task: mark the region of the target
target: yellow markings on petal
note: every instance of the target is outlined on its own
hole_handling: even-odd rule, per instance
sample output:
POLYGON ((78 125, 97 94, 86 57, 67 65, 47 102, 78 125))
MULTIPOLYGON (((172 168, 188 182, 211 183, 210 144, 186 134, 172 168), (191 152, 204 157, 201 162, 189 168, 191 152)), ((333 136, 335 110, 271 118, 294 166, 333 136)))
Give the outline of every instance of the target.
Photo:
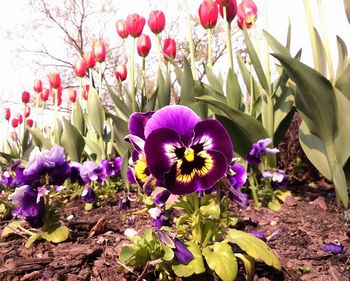
POLYGON ((136 161, 134 165, 135 173, 136 178, 142 183, 144 183, 146 182, 149 175, 148 167, 146 161, 145 157, 142 157, 142 158, 136 161))
POLYGON ((187 161, 190 162, 194 161, 195 157, 194 150, 191 148, 187 148, 185 151, 184 156, 187 161))

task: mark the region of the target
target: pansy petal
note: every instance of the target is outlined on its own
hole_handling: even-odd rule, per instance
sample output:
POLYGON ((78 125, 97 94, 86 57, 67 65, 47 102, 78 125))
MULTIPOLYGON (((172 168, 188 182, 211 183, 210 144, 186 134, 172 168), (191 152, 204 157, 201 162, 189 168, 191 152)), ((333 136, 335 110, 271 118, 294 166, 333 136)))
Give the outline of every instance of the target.
POLYGON ((125 136, 124 140, 130 142, 133 146, 135 151, 136 150, 139 154, 144 152, 144 140, 136 135, 128 134, 130 135, 125 136))
POLYGON ((225 156, 227 164, 231 162, 233 155, 233 145, 231 139, 226 130, 221 123, 216 120, 205 120, 200 122, 196 125, 194 130, 195 134, 195 137, 192 143, 192 145, 202 144, 204 150, 212 150, 220 152, 225 156))
POLYGON ((147 123, 145 129, 145 137, 148 138, 151 133, 155 130, 162 128, 168 128, 178 132, 184 145, 187 146, 189 145, 193 136, 193 132, 196 125, 200 121, 200 117, 195 114, 192 110, 187 107, 178 105, 169 105, 171 106, 166 106, 157 111, 147 123))
POLYGON ((224 155, 220 152, 213 151, 209 150, 201 153, 204 159, 205 164, 199 169, 195 169, 190 173, 185 173, 181 171, 181 167, 178 162, 172 165, 171 170, 164 175, 165 182, 164 187, 169 190, 173 194, 178 195, 189 194, 197 191, 210 189, 213 185, 219 181, 225 174, 227 169, 226 159, 224 155))
POLYGON ((128 127, 130 134, 137 136, 142 139, 145 139, 144 130, 147 123, 154 113, 155 112, 150 112, 144 113, 140 112, 136 112, 132 114, 129 119, 128 127))
POLYGON ((151 132, 148 136, 146 140, 144 149, 147 163, 150 173, 158 179, 163 179, 163 174, 169 171, 171 166, 174 162, 174 158, 176 158, 175 149, 177 147, 183 147, 180 140, 180 135, 175 131, 171 129, 167 128, 162 128, 151 132))

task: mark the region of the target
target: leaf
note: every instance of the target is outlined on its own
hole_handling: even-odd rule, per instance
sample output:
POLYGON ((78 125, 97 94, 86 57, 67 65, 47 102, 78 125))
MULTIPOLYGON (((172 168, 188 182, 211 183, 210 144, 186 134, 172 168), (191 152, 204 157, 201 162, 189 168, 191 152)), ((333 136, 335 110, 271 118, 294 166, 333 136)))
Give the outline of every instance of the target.
POLYGON ((260 122, 248 115, 244 113, 234 109, 223 103, 216 100, 209 96, 204 96, 196 98, 197 99, 208 103, 218 108, 224 112, 227 117, 219 115, 216 116, 218 120, 222 123, 230 135, 234 145, 235 152, 244 157, 249 153, 253 144, 254 143, 261 139, 267 138, 269 137, 267 133, 260 122))
POLYGON ((142 110, 143 112, 147 112, 156 110, 156 102, 158 95, 158 89, 156 89, 154 93, 150 97, 146 99, 146 103, 143 108, 142 110))
POLYGON ((281 270, 281 265, 277 257, 267 245, 260 239, 249 233, 233 229, 228 230, 228 240, 232 243, 236 244, 244 251, 250 256, 256 259, 264 262, 268 265, 273 267, 278 270, 281 270))
POLYGON ((223 86, 220 82, 220 80, 216 77, 212 71, 208 66, 204 64, 204 68, 205 74, 208 80, 209 84, 214 90, 223 95, 223 86))
POLYGON ((42 149, 46 150, 50 150, 52 148, 53 144, 41 134, 42 133, 35 129, 28 129, 30 132, 36 145, 42 149))
POLYGON ((13 233, 21 226, 26 222, 24 220, 20 220, 18 221, 14 221, 10 223, 3 229, 1 234, 1 238, 4 238, 13 233))
POLYGON ((339 198, 343 204, 345 208, 348 208, 348 189, 345 174, 342 167, 341 166, 338 162, 335 161, 331 163, 332 179, 334 183, 337 196, 338 200, 339 198))
POLYGON ((31 235, 28 239, 25 244, 25 248, 27 248, 31 247, 34 242, 40 239, 42 239, 42 236, 39 234, 35 234, 31 235))
POLYGON ((67 119, 63 117, 63 120, 64 128, 61 140, 62 145, 65 151, 69 156, 71 160, 71 161, 80 162, 82 153, 83 153, 85 145, 85 141, 83 137, 77 128, 72 125, 67 119))
POLYGON ((125 140, 124 142, 124 137, 129 133, 128 128, 128 122, 121 118, 112 114, 107 115, 112 119, 112 129, 114 133, 115 137, 114 141, 116 142, 114 144, 119 154, 120 155, 121 155, 125 154, 128 149, 129 145, 125 140))
POLYGON ((242 102, 242 98, 243 94, 236 74, 230 67, 229 70, 227 74, 226 87, 226 94, 228 105, 232 107, 234 109, 239 110, 241 106, 242 102))
POLYGON ((336 77, 338 78, 343 72, 344 70, 348 65, 348 57, 347 48, 345 43, 340 36, 336 36, 337 40, 338 58, 338 64, 337 73, 336 77))
POLYGON ((163 244, 162 247, 164 251, 164 255, 163 255, 162 259, 166 261, 172 261, 174 258, 174 253, 172 249, 168 246, 163 244))
POLYGON ((85 151, 89 156, 89 158, 95 160, 93 161, 100 162, 98 161, 102 160, 102 151, 100 146, 97 142, 96 136, 94 132, 91 132, 86 135, 88 136, 84 138, 86 146, 85 147, 85 151))
POLYGON ((311 132, 319 137, 326 143, 331 143, 337 130, 337 123, 336 119, 337 109, 334 90, 330 82, 323 76, 320 73, 295 59, 279 54, 273 54, 282 64, 291 78, 297 85, 298 89, 295 95, 295 104, 303 119, 311 132))
POLYGON ((254 277, 255 269, 255 262, 254 258, 253 258, 246 254, 235 253, 234 255, 238 258, 241 259, 244 265, 245 271, 247 276, 246 280, 248 281, 252 281, 254 277))
POLYGON ((349 76, 350 78, 350 64, 348 64, 344 71, 340 74, 336 82, 335 87, 339 89, 350 102, 350 81, 349 76))
POLYGON ((203 251, 203 255, 209 267, 224 281, 228 281, 235 280, 238 270, 238 266, 236 258, 232 251, 231 247, 228 243, 224 242, 217 242, 212 245, 204 248, 203 251))
POLYGON ((200 207, 200 210, 203 215, 207 215, 211 216, 216 219, 219 219, 220 217, 220 204, 213 200, 211 200, 209 204, 200 207))
POLYGON ((118 110, 125 119, 128 119, 129 117, 132 113, 132 111, 124 101, 114 93, 112 89, 109 88, 108 91, 111 97, 111 98, 115 105, 117 110, 118 110))
POLYGON ((77 100, 74 105, 73 111, 73 115, 72 122, 76 129, 77 128, 83 136, 85 133, 86 127, 84 114, 81 106, 79 101, 77 100))
POLYGON ((286 191, 279 190, 275 191, 276 197, 283 202, 285 202, 286 198, 289 196, 293 197, 292 196, 292 195, 290 191, 286 191))
POLYGON ((171 85, 170 84, 169 74, 168 73, 166 78, 165 80, 161 70, 162 69, 159 69, 157 81, 158 91, 158 98, 159 108, 161 108, 165 106, 170 104, 171 85))
POLYGON ((326 54, 323 42, 316 28, 314 26, 314 31, 315 35, 316 43, 318 58, 318 63, 320 68, 319 71, 322 75, 326 76, 327 74, 327 67, 326 54))
POLYGON ((268 203, 268 208, 274 211, 280 211, 282 207, 280 203, 277 199, 273 199, 269 202, 268 203))
POLYGON ((343 0, 344 2, 344 7, 346 14, 349 24, 350 24, 350 0, 343 0))
POLYGON ((267 41, 269 46, 272 50, 273 52, 277 54, 281 54, 286 56, 290 56, 290 52, 288 47, 285 47, 277 40, 270 34, 267 31, 263 30, 263 33, 267 41))
POLYGON ((61 225, 61 226, 57 228, 52 232, 41 232, 41 237, 46 240, 54 243, 58 243, 63 242, 67 240, 69 236, 69 229, 65 226, 61 225))
POLYGON ((103 108, 99 98, 96 91, 93 87, 89 87, 89 97, 87 102, 87 106, 89 119, 94 129, 101 139, 102 137, 103 139, 103 134, 105 119, 105 113, 104 108, 103 108))
POLYGON ((193 242, 188 242, 187 247, 189 251, 193 254, 194 257, 195 258, 186 265, 182 264, 176 264, 172 265, 172 269, 173 269, 175 274, 179 277, 188 277, 194 274, 200 274, 206 271, 204 264, 202 255, 201 250, 199 246, 193 242))
POLYGON ((124 246, 121 250, 119 256, 120 261, 125 262, 123 263, 128 263, 130 259, 134 257, 137 251, 137 250, 130 246, 124 246))

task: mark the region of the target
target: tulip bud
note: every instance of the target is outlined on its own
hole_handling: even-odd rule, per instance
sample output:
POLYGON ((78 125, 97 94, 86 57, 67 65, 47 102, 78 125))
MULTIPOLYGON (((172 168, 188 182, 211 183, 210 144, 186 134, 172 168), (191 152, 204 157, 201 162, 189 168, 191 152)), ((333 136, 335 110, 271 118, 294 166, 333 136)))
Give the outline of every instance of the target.
POLYGON ((168 38, 164 40, 163 51, 165 59, 168 60, 168 58, 174 59, 176 56, 176 43, 174 39, 172 39, 168 38))
MULTIPOLYGON (((16 132, 14 131, 13 130, 10 134, 10 136, 11 140, 15 142, 15 140, 16 142, 18 137, 16 132)), ((18 122, 17 125, 15 127, 12 125, 13 128, 16 128, 18 126, 18 122)))
POLYGON ((88 68, 93 68, 95 65, 96 64, 94 56, 92 51, 88 51, 83 54, 83 57, 86 63, 88 68))
POLYGON ((81 96, 82 96, 84 100, 88 100, 88 96, 89 90, 90 85, 84 85, 86 86, 82 87, 81 92, 81 96))
POLYGON ((231 0, 216 0, 217 3, 220 7, 227 6, 231 0))
POLYGON ((23 91, 22 96, 22 102, 26 104, 30 101, 30 93, 26 91, 23 91))
POLYGON ((154 34, 158 34, 164 30, 165 26, 165 16, 163 12, 158 10, 154 10, 156 11, 151 11, 149 17, 148 21, 148 25, 151 30, 154 34))
POLYGON ((115 67, 115 71, 114 71, 116 79, 123 81, 127 78, 127 69, 125 64, 120 64, 115 67))
POLYGON ((57 89, 60 85, 61 83, 61 79, 59 73, 54 72, 50 72, 52 73, 49 73, 49 81, 50 87, 57 89))
MULTIPOLYGON (((231 1, 227 4, 226 9, 227 22, 230 24, 235 17, 237 12, 237 4, 236 0, 229 0, 231 1)), ((223 7, 221 6, 220 5, 219 9, 221 17, 224 18, 223 11, 223 7)))
POLYGON ((46 88, 43 88, 40 94, 40 96, 41 100, 45 102, 46 101, 47 101, 50 94, 50 90, 46 88))
POLYGON ((28 106, 27 105, 25 113, 24 114, 24 115, 26 118, 30 116, 31 110, 32 109, 28 106))
POLYGON ((129 14, 127 17, 126 24, 126 28, 129 35, 135 38, 140 36, 142 33, 145 23, 145 18, 135 13, 136 14, 129 14))
POLYGON ((4 117, 8 122, 11 117, 11 112, 10 108, 5 108, 4 115, 4 117))
POLYGON ((40 93, 42 90, 42 81, 38 79, 37 79, 35 80, 34 81, 34 86, 33 88, 36 93, 40 93))
POLYGON ((14 128, 18 127, 19 123, 19 120, 15 118, 14 117, 11 121, 11 126, 14 128))
POLYGON ((75 66, 75 68, 74 68, 76 76, 80 77, 84 77, 86 73, 88 67, 86 62, 84 58, 80 58, 76 61, 75 66))
POLYGON ((117 19, 116 26, 116 30, 119 36, 123 39, 127 38, 129 34, 128 33, 126 23, 126 21, 122 19, 118 20, 117 19))
POLYGON ((96 39, 93 45, 93 51, 94 57, 96 61, 101 63, 101 62, 105 61, 107 48, 105 43, 102 39, 98 39, 97 41, 96 39))
POLYGON ((77 94, 76 90, 71 89, 69 92, 69 101, 73 103, 76 102, 77 94))
POLYGON ((238 5, 237 14, 238 19, 237 22, 240 29, 243 29, 244 23, 247 29, 249 29, 256 20, 257 18, 257 7, 255 3, 251 0, 242 0, 242 2, 238 5))
POLYGON ((23 120, 23 116, 21 114, 17 113, 17 115, 16 113, 13 119, 17 119, 19 124, 22 124, 23 120))
POLYGON ((27 122, 27 126, 31 128, 33 126, 34 122, 32 119, 27 119, 26 122, 27 122))
POLYGON ((209 29, 213 28, 216 24, 218 16, 219 11, 217 3, 213 0, 204 0, 200 6, 199 9, 199 15, 200 21, 202 25, 205 29, 209 29))
POLYGON ((144 57, 145 57, 148 55, 151 48, 151 41, 149 36, 144 34, 143 34, 138 38, 137 43, 137 49, 139 56, 144 57))

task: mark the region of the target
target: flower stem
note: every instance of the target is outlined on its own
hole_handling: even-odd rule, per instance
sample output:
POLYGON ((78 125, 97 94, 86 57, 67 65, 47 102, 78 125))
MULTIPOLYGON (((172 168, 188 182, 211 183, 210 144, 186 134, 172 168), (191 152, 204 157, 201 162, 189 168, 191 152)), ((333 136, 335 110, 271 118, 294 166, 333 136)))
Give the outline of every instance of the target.
POLYGON ((53 89, 55 98, 54 109, 54 118, 55 120, 54 129, 55 143, 58 144, 59 144, 58 127, 58 91, 57 89, 53 89))
POLYGON ((233 59, 232 50, 231 33, 231 25, 227 20, 227 9, 224 5, 223 10, 223 15, 226 22, 225 28, 226 36, 226 47, 228 51, 230 67, 233 71, 233 59))
POLYGON ((250 186, 249 187, 252 192, 252 197, 253 195, 254 202, 257 208, 258 208, 262 205, 261 204, 258 199, 257 192, 257 185, 255 176, 250 176, 249 179, 250 186))
POLYGON ((193 42, 192 33, 192 27, 189 9, 188 6, 187 0, 183 0, 185 8, 185 10, 187 21, 187 37, 189 45, 190 50, 191 66, 192 73, 193 79, 195 79, 196 81, 197 77, 195 67, 195 59, 193 42))
POLYGON ((146 96, 147 85, 146 82, 146 69, 145 71, 146 63, 146 59, 144 56, 142 59, 142 68, 143 84, 143 89, 141 97, 141 108, 143 108, 146 96))
POLYGON ((212 32, 211 28, 209 28, 207 29, 208 37, 208 64, 210 69, 212 70, 212 63, 213 65, 212 60, 212 32))
POLYGON ((99 73, 99 98, 102 99, 102 67, 101 62, 98 63, 99 73))
POLYGON ((131 93, 133 98, 132 103, 132 108, 133 112, 135 112, 137 111, 136 102, 136 94, 134 80, 134 59, 135 45, 136 39, 134 38, 132 38, 132 50, 130 64, 130 77, 131 89, 131 93))
POLYGON ((161 43, 161 39, 159 34, 156 35, 157 40, 158 52, 158 60, 159 68, 161 71, 162 67, 162 58, 161 43))

